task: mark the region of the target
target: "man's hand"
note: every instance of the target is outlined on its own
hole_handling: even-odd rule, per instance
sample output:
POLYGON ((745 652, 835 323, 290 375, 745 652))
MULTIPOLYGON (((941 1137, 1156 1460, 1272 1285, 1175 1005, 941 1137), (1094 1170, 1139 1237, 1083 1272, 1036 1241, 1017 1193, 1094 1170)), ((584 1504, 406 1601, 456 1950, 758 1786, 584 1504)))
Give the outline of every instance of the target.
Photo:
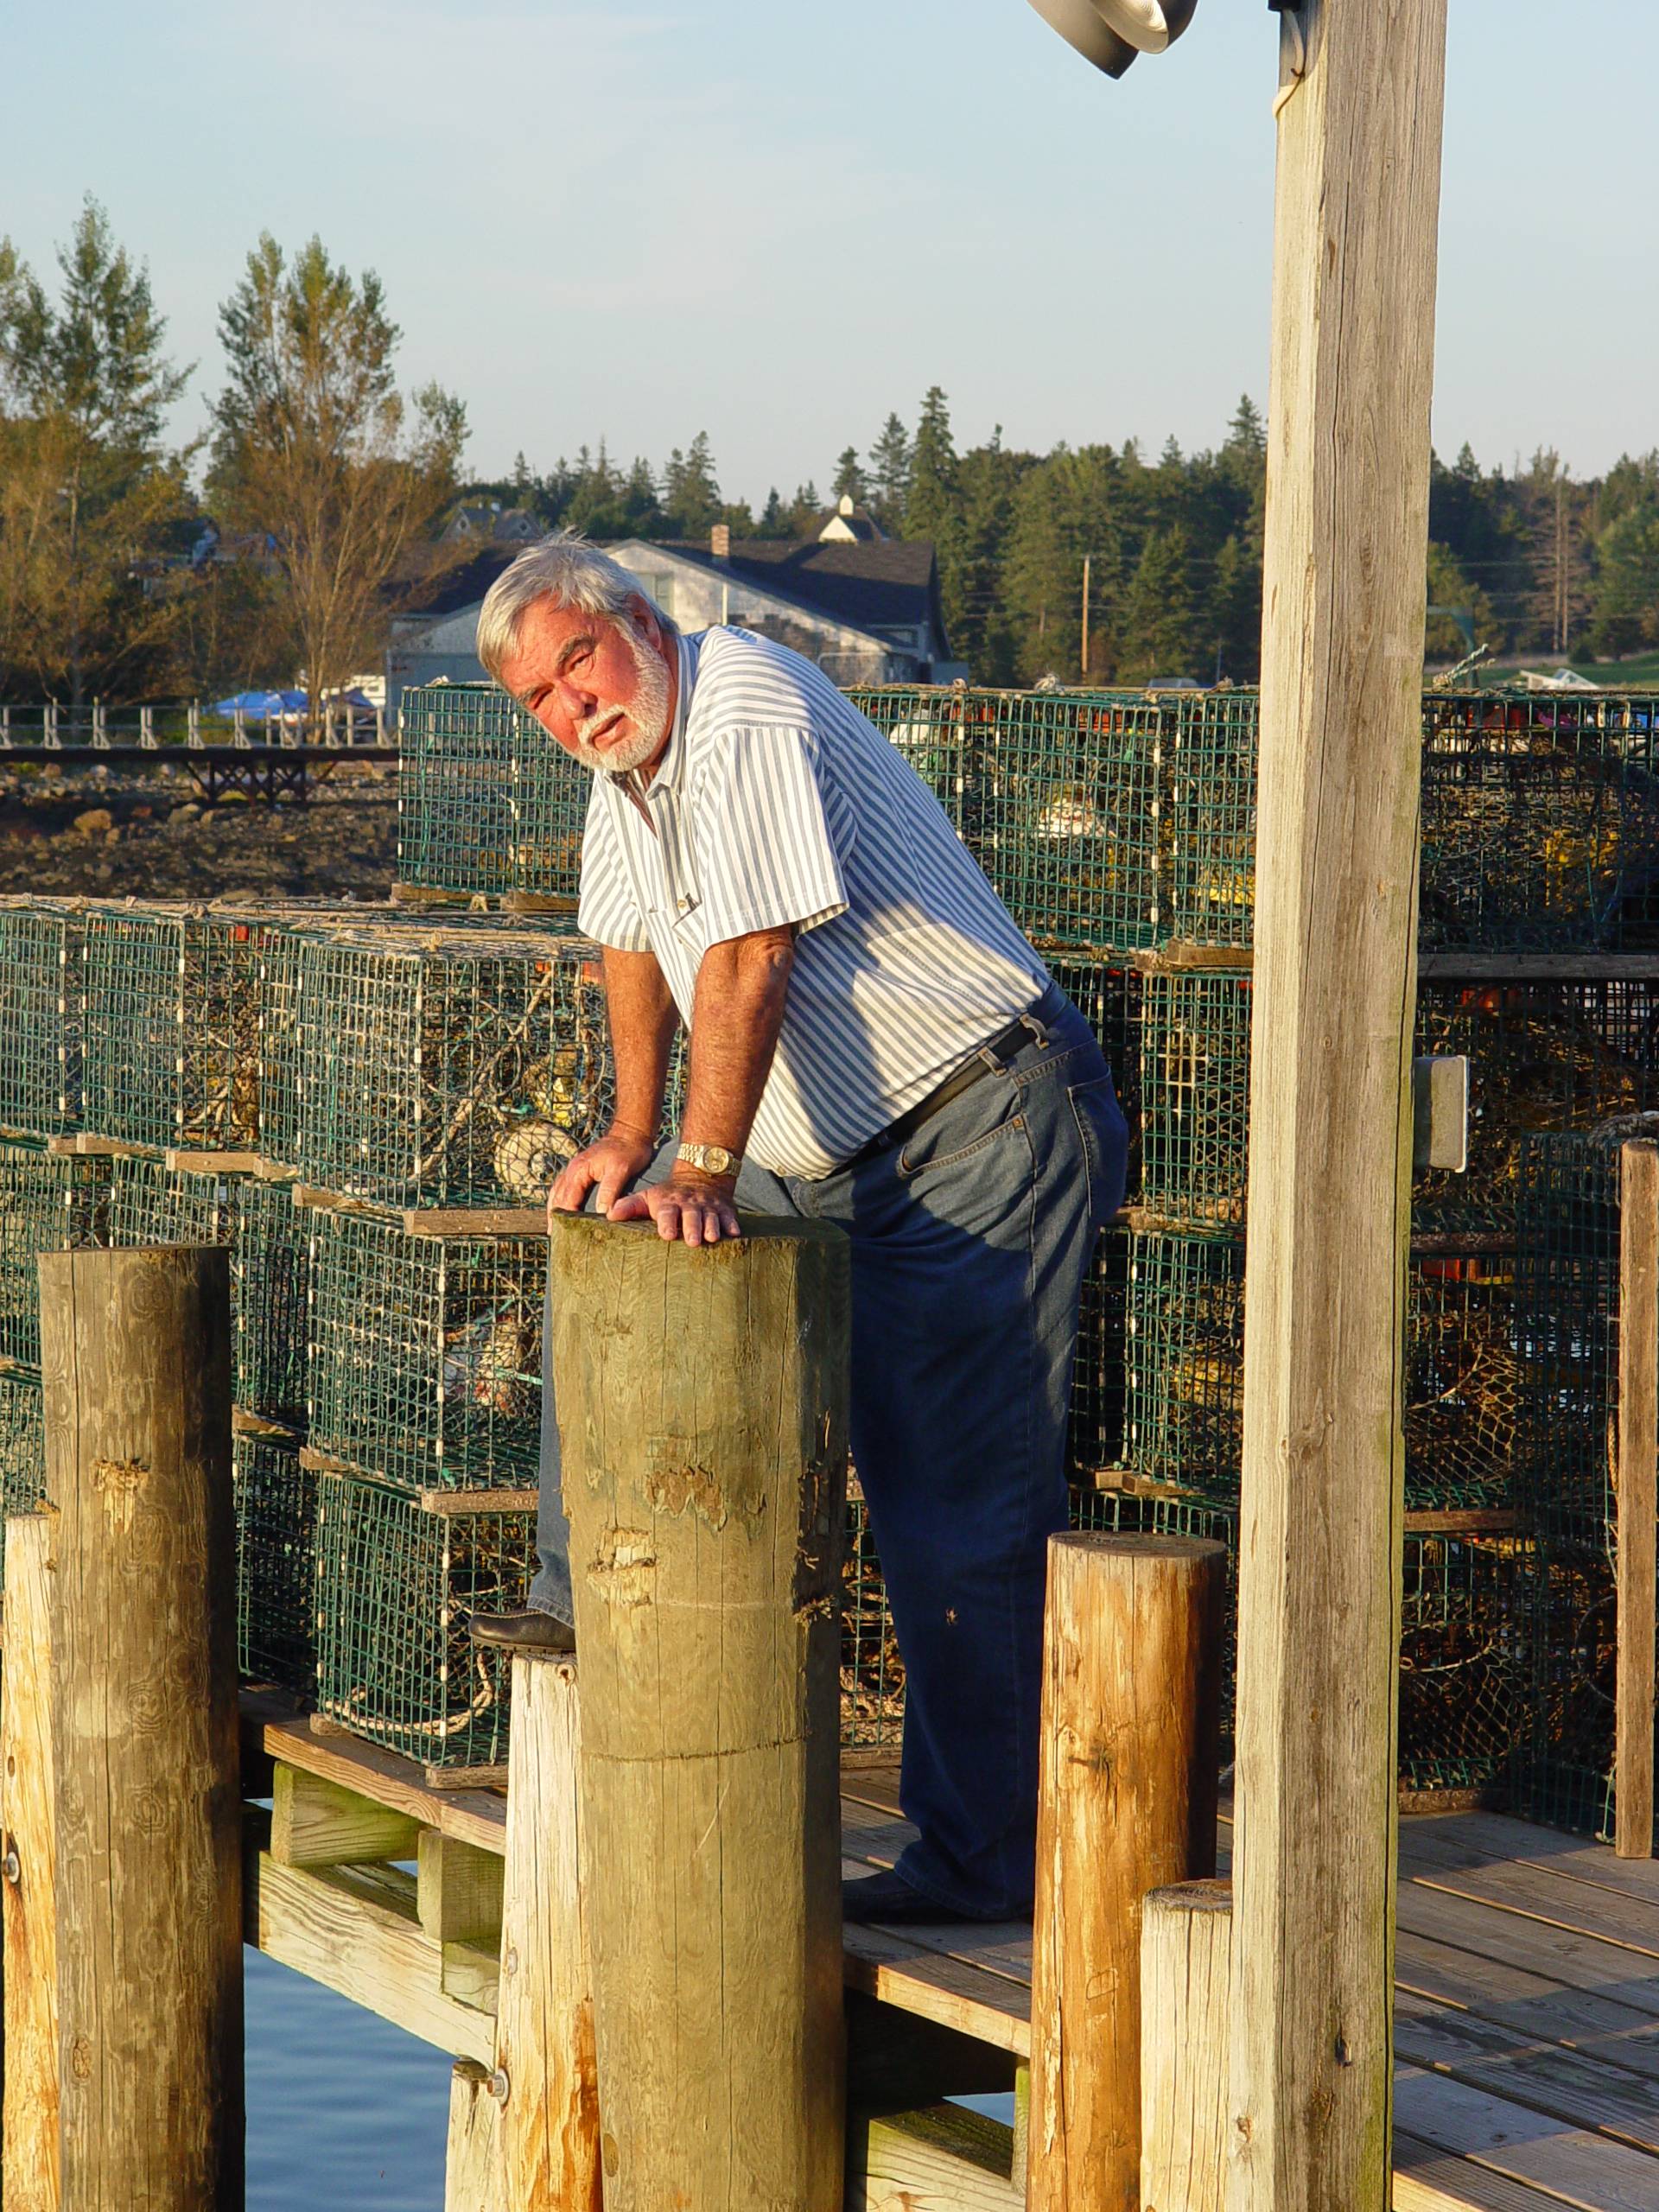
POLYGON ((711 1177, 681 1166, 665 1182, 622 1198, 608 1211, 613 1221, 654 1219, 659 1236, 668 1242, 679 1238, 693 1247, 741 1236, 733 1198, 732 1179, 711 1177))
POLYGON ((568 1162, 550 1187, 548 1202, 549 1220, 557 1211, 581 1211, 590 1191, 596 1191, 596 1211, 608 1217, 615 1203, 652 1162, 657 1147, 648 1134, 616 1125, 568 1162))

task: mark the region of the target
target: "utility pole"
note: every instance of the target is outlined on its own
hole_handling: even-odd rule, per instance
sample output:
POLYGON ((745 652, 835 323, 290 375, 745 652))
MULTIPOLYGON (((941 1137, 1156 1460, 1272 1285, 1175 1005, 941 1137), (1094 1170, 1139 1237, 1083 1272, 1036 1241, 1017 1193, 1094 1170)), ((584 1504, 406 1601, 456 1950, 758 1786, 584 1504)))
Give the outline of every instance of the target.
POLYGON ((1089 674, 1090 556, 1084 556, 1081 615, 1081 673, 1085 683, 1089 674))

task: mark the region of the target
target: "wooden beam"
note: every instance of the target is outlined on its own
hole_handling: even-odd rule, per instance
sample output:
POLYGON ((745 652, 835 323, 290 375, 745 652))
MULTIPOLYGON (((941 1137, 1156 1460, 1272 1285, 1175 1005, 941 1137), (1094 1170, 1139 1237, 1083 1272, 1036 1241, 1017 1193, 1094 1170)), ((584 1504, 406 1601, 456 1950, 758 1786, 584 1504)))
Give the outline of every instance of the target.
POLYGON ((840 1232, 811 1221, 749 1219, 742 1239, 698 1250, 643 1228, 569 1214, 554 1217, 549 1290, 566 1506, 570 1515, 582 1699, 582 1821, 597 1878, 588 1893, 608 2212, 746 2202, 828 2212, 839 2204, 843 2154, 841 1893, 839 1890, 837 1602, 847 1445, 849 1246, 840 1232))
POLYGON ((229 1255, 222 1248, 169 1247, 44 1254, 39 1259, 47 1489, 58 1512, 52 1650, 62 2196, 67 2205, 238 2206, 244 2191, 240 1796, 237 1716, 235 1543, 232 1503, 229 1255))
POLYGON ((500 1938, 500 1997, 495 2055, 505 2091, 501 2128, 505 2194, 514 2212, 599 2212, 601 2195, 599 2111, 588 1930, 583 1900, 578 1778, 582 1715, 576 1669, 569 1660, 518 1657, 512 1662, 507 1843, 500 1938))
POLYGON ((1044 1656, 1035 1910, 1032 1952, 1032 2052, 1027 2192, 1032 2212, 1139 2212, 1140 2198, 1141 1912, 1148 1889, 1214 1872, 1225 1548, 1219 1541, 1070 1533, 1050 1539, 1044 1656))
POLYGON ((415 1857, 422 1830, 413 1819, 322 1777, 280 1763, 274 1770, 270 1849, 272 1856, 282 1865, 304 1868, 415 1857))
POLYGON ((1230 1880, 1197 1881, 1151 1892, 1142 1912, 1141 1999, 1142 2012, 1141 2202, 1160 2212, 1222 2212, 1225 2190, 1228 2049, 1231 1975, 1232 1898, 1230 1880))
POLYGON ((1027 2195, 1011 2177, 1012 2133, 1008 2128, 957 2106, 943 2105, 898 2114, 851 2113, 848 2126, 844 2212, 923 2212, 923 2207, 950 2212, 1024 2212, 1027 2195))
POLYGON ((259 1764, 267 1758, 322 1777, 405 1815, 416 1823, 499 1853, 505 1850, 505 1799, 495 1791, 436 1791, 425 1787, 419 1771, 405 1758, 346 1734, 326 1736, 314 1732, 307 1718, 283 1708, 270 1694, 245 1691, 242 1700, 245 1764, 257 1773, 259 1764))
POLYGON ((54 1516, 46 1512, 10 1517, 6 1529, 4 1610, 9 1656, 0 1677, 0 1777, 3 1777, 4 2098, 0 2199, 10 2212, 57 2212, 61 2202, 58 2122, 57 1953, 51 1687, 54 1516))
POLYGON ((1384 2212, 1389 2186, 1395 1697, 1403 1454, 1400 1372, 1407 1240, 1429 433, 1446 0, 1306 0, 1282 16, 1267 499, 1249 1192, 1250 1313, 1246 1341, 1239 1608, 1236 2000, 1232 2025, 1229 2202, 1233 2212, 1384 2212))
POLYGON ((1654 1849, 1655 1772, 1656 1534, 1659 1512, 1659 1146, 1628 1141, 1621 1147, 1617 1531, 1617 1656, 1614 1774, 1616 1851, 1619 1858, 1651 1858, 1654 1849))
POLYGON ((499 1854, 486 1852, 431 1830, 419 1831, 417 1859, 417 1910, 423 1927, 442 1942, 499 1944, 503 1915, 504 1859, 499 1854))
POLYGON ((961 2096, 1003 2093, 1016 2088, 1016 2062, 1009 2052, 849 1990, 845 1999, 848 2039, 848 2095, 849 2104, 912 2109, 961 2096))

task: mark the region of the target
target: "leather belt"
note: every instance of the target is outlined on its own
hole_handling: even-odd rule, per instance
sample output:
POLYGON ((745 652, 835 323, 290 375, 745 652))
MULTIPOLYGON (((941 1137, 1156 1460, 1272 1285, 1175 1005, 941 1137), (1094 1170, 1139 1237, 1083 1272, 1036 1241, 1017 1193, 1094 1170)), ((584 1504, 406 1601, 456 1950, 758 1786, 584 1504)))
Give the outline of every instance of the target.
POLYGON ((886 1150, 903 1145, 927 1121, 983 1077, 993 1071, 992 1062, 1006 1066, 1018 1051, 1040 1036, 1027 1016, 1022 1016, 972 1054, 922 1098, 902 1113, 868 1141, 844 1164, 850 1168, 886 1150))

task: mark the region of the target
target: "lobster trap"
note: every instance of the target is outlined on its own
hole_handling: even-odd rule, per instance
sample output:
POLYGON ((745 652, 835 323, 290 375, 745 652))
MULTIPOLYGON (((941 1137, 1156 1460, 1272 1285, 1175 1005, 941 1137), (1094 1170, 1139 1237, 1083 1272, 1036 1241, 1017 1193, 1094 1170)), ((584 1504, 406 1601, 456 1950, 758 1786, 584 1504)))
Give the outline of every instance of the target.
POLYGON ((1119 1464, 1124 1452, 1126 1346, 1129 1241, 1122 1231, 1108 1227, 1100 1233, 1082 1283, 1069 1418, 1069 1461, 1073 1471, 1082 1478, 1119 1464))
POLYGON ((107 1213, 107 1242, 113 1247, 173 1244, 229 1245, 233 1242, 235 1183, 221 1175, 175 1170, 151 1158, 128 1155, 116 1157, 110 1164, 110 1189, 107 1213))
POLYGON ((237 1541, 238 1667, 245 1679, 276 1686, 308 1700, 315 1694, 316 1681, 316 1554, 318 1475, 302 1465, 296 1446, 238 1432, 232 1441, 237 1541))
POLYGON ((1524 1592, 1530 1575, 1531 1544, 1520 1535, 1483 1536, 1408 1533, 1403 1545, 1402 1636, 1399 1657, 1399 1778, 1402 1791, 1433 1794, 1506 1791, 1524 1718, 1530 1661, 1524 1592))
POLYGON ((365 1215, 333 1211, 311 1214, 309 1430, 312 1445, 341 1465, 410 1490, 508 1489, 537 1483, 540 1458, 541 1359, 546 1255, 545 1240, 516 1237, 423 1237, 365 1215))
POLYGON ((601 954, 590 942, 573 936, 515 931, 481 922, 462 927, 308 936, 299 950, 301 991, 299 1162, 306 1181, 329 1192, 399 1210, 540 1205, 562 1166, 606 1125, 614 1095, 601 954))
POLYGON ((928 687, 900 686, 856 689, 848 694, 853 704, 880 731, 936 798, 960 839, 977 855, 984 837, 986 766, 985 725, 970 701, 980 702, 989 695, 928 687))
POLYGON ((1138 1059, 1138 1090, 1141 1135, 1141 1203, 1149 1214, 1198 1227, 1234 1225, 1243 1219, 1246 1197, 1252 981, 1247 971, 1205 969, 1155 973, 1143 979, 1138 1059))
POLYGON ((100 1135, 158 1150, 175 1147, 219 1153, 251 1153, 258 1141, 257 950, 261 925, 246 909, 137 906, 91 907, 85 917, 85 1123, 100 1135))
POLYGON ((79 1128, 82 1109, 84 995, 84 916, 78 906, 46 900, 8 897, 0 900, 0 1133, 42 1139, 79 1128))
POLYGON ((841 1742, 844 1747, 866 1747, 898 1743, 902 1734, 905 1673, 866 1507, 855 1475, 849 1478, 847 1501, 841 1622, 841 1742))
POLYGON ((310 1217, 294 1205, 289 1187, 249 1178, 234 1185, 232 1276, 233 1382, 235 1404, 264 1421, 298 1433, 305 1427, 308 1403, 310 1217))
POLYGON ((578 896, 582 842, 592 776, 495 684, 445 684, 410 689, 402 697, 398 868, 400 880, 414 887, 486 895, 516 892, 564 902, 578 896))
POLYGON ((1612 694, 1582 700, 1556 696, 1429 693, 1424 702, 1421 941, 1425 947, 1632 947, 1653 941, 1659 887, 1659 783, 1655 752, 1659 701, 1612 694))
POLYGON ((315 1609, 318 1709, 354 1733, 420 1762, 432 1778, 454 1783, 464 1777, 503 1780, 508 1735, 510 1654, 472 1643, 467 1625, 471 1614, 518 1611, 525 1605, 535 1560, 535 1510, 531 1500, 458 1493, 422 1499, 346 1475, 324 1471, 318 1477, 315 1609))
MULTIPOLYGON (((1508 1510, 1512 1505, 1528 1410, 1516 1333, 1513 1250, 1505 1240, 1470 1238, 1461 1249, 1414 1249, 1408 1270, 1403 1372, 1406 1506, 1414 1510, 1508 1510)), ((1237 1498, 1243 1446, 1243 1357, 1246 1303, 1243 1242, 1233 1238, 1161 1233, 1131 1235, 1128 1256, 1127 1390, 1123 1463, 1129 1471, 1194 1497, 1232 1505, 1237 1498)))
POLYGON ((103 1241, 107 1230, 111 1164, 102 1160, 54 1156, 17 1146, 0 1145, 0 1360, 30 1369, 39 1369, 41 1352, 37 1259, 41 1253, 82 1248, 103 1241))
POLYGON ((1160 748, 1160 836, 1162 939, 1212 947, 1244 948, 1253 940, 1256 790, 1261 700, 1256 691, 1241 690, 1160 695, 1165 725, 1160 748))

